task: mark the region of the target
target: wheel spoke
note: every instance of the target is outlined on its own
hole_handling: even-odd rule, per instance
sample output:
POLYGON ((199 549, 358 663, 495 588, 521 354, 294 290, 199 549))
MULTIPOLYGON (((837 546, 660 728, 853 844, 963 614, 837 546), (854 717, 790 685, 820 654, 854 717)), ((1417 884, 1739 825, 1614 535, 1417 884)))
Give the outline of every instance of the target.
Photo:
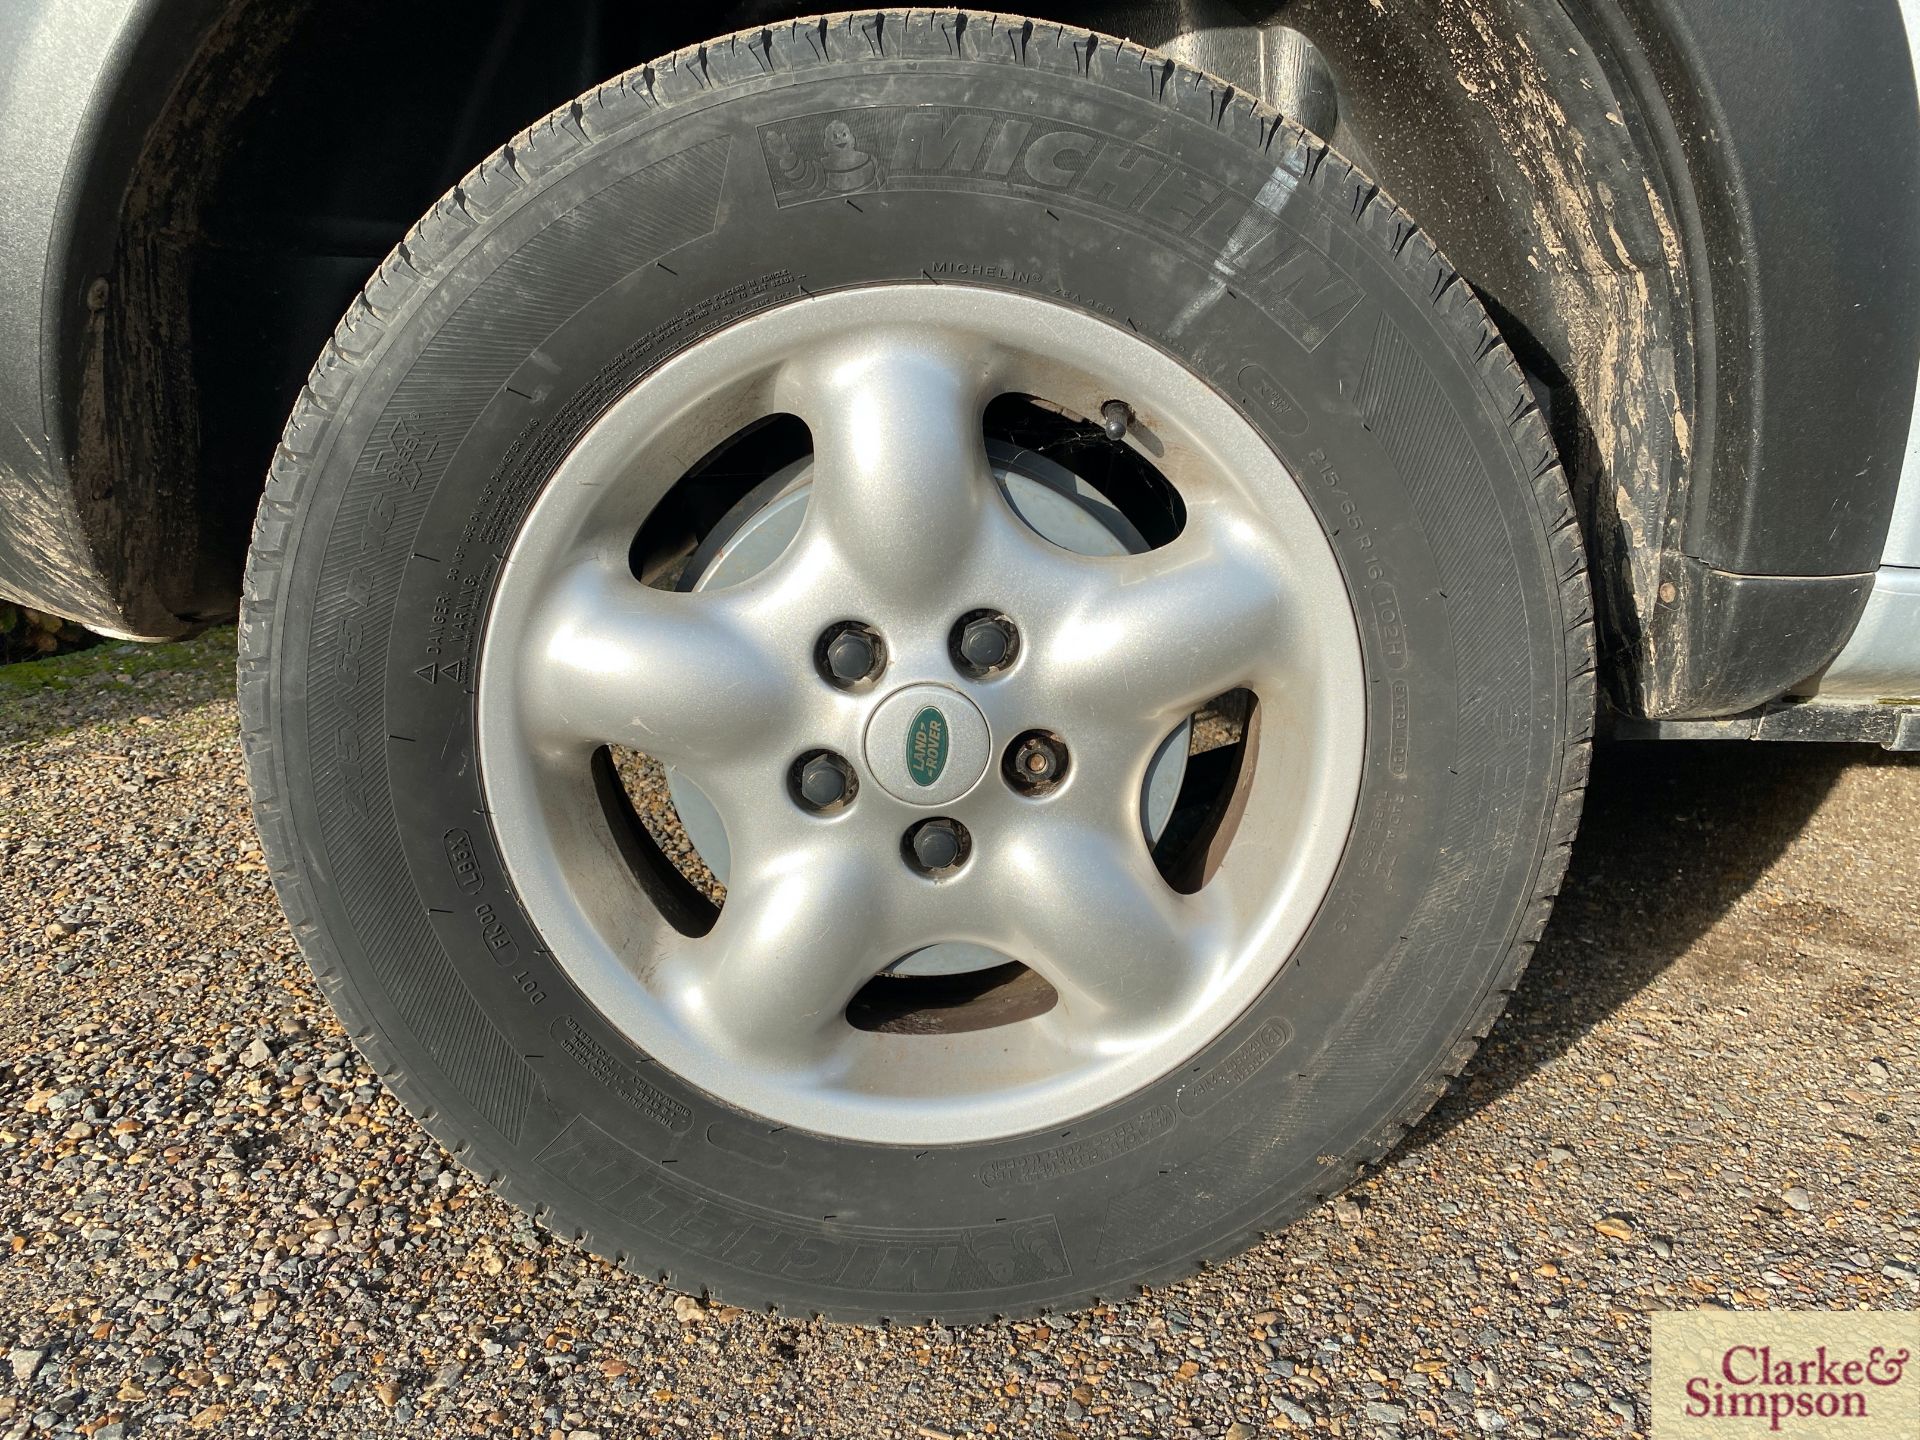
POLYGON ((776 854, 736 879, 713 932, 658 978, 688 1021, 716 1044, 755 1063, 818 1065, 845 1035, 845 1007, 858 988, 898 956, 889 951, 890 912, 875 876, 873 856, 827 836, 776 854))
POLYGON ((791 364, 781 377, 781 393, 810 427, 814 446, 813 485, 807 520, 810 532, 833 549, 855 583, 878 599, 912 599, 935 591, 959 571, 985 520, 1001 505, 985 449, 982 423, 987 358, 980 348, 952 335, 880 330, 852 344, 791 364))
POLYGON ((1006 907, 997 944, 1038 971, 1061 993, 1067 1031, 1078 1045, 1123 1044, 1159 1026, 1172 1023, 1205 986, 1223 938, 1215 922, 1218 908, 1210 897, 1178 895, 1165 884, 1138 836, 1117 834, 1118 826, 1094 826, 1077 822, 1004 838, 995 862, 1002 894, 1024 896, 1024 903, 1006 907))
POLYGON ((1064 561, 1075 569, 1070 599, 1046 629, 1044 658, 1050 683, 1082 714, 1173 719, 1209 698, 1254 679, 1282 645, 1286 612, 1275 573, 1264 552, 1225 516, 1197 510, 1180 536, 1164 548, 1122 559, 1064 561))
POLYGON ((749 753, 771 730, 786 703, 787 682, 750 632, 745 606, 735 593, 682 594, 651 589, 604 564, 578 566, 551 589, 530 627, 518 685, 531 730, 542 743, 561 752, 612 743, 641 750, 671 764, 726 759, 749 753))

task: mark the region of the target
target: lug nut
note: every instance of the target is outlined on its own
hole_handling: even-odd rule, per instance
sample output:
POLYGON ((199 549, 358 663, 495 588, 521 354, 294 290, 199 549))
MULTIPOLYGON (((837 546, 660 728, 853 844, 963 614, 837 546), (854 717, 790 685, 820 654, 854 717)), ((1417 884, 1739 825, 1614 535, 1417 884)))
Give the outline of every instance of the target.
POLYGON ((957 663, 962 670, 976 677, 982 677, 1006 668, 1012 661, 1018 649, 1018 633, 1009 618, 994 612, 976 612, 960 620, 953 638, 953 647, 957 663))
POLYGON ((1042 731, 1030 731, 1017 738, 1007 751, 1004 768, 1008 783, 1020 792, 1031 795, 1043 793, 1057 785, 1064 778, 1068 764, 1068 754, 1065 744, 1058 736, 1042 731))
POLYGON ((906 846, 909 859, 922 873, 933 875, 951 871, 965 859, 970 847, 970 841, 965 827, 956 821, 943 817, 922 822, 907 833, 906 846))
POLYGON ((804 808, 820 813, 835 811, 850 802, 857 788, 857 782, 851 767, 845 759, 831 752, 819 751, 804 757, 796 767, 792 780, 796 797, 804 808))
POLYGON ((831 629, 823 639, 819 653, 820 665, 829 679, 845 688, 858 685, 875 675, 883 664, 883 646, 877 633, 866 625, 851 623, 831 629))

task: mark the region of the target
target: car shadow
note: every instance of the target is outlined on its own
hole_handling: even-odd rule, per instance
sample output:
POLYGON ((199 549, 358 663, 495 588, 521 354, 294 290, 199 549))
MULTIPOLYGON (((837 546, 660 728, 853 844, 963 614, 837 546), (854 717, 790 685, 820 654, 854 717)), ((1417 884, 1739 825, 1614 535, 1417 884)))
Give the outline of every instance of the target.
POLYGON ((1558 903, 1529 967, 1492 1034, 1446 1096, 1402 1144, 1401 1153, 1422 1149, 1562 1055, 1688 951, 1778 860, 1849 766, 1898 760, 1861 746, 1718 741, 1610 742, 1597 746, 1583 819, 1558 903))

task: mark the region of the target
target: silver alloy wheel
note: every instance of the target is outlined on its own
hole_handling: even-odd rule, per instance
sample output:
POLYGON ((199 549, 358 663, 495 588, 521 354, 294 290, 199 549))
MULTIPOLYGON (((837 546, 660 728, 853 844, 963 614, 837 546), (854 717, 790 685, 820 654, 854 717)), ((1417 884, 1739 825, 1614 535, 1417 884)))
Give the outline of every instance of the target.
MULTIPOLYGON (((1119 556, 1151 548, 1136 527, 1096 490, 1059 463, 1018 445, 990 439, 987 446, 991 469, 1008 503, 1025 524, 1057 547, 1088 556, 1119 556)), ((688 561, 675 587, 706 591, 742 584, 777 561, 801 530, 811 489, 811 457, 793 462, 749 493, 719 522, 688 561)), ((1165 833, 1185 775, 1193 727, 1186 718, 1166 736, 1149 765, 1140 805, 1143 834, 1151 845, 1165 833)), ((669 791, 687 840, 709 872, 724 887, 731 875, 724 826, 711 803, 686 774, 668 771, 669 791)), ((1005 964, 1006 957, 980 946, 951 942, 931 944, 897 960, 887 973, 894 976, 975 973, 1005 964)))
POLYGON ((702 341, 640 382, 585 433, 534 506, 508 556, 483 639, 478 694, 481 775, 498 842, 520 897, 556 959, 602 1013, 656 1060, 724 1101, 778 1123, 856 1140, 912 1144, 972 1142, 1065 1123, 1170 1072, 1222 1031, 1266 986, 1311 923, 1347 841, 1364 745, 1364 682, 1354 620, 1338 565, 1297 483, 1248 423, 1203 381, 1129 331, 1065 306, 979 287, 916 285, 844 291, 775 307, 702 341), (1138 417, 1131 437, 1182 495, 1187 519, 1177 538, 1144 554, 1090 559, 1049 545, 1015 516, 990 473, 981 421, 989 399, 1027 393, 1084 416, 1123 396, 1138 417), (754 419, 777 412, 804 419, 814 442, 812 495, 800 534, 776 563, 740 586, 704 593, 650 589, 632 578, 628 548, 643 519, 693 460, 754 419), (1142 835, 1139 796, 1156 747, 1200 702, 1240 685, 1259 696, 1264 740, 1230 847, 1204 887, 1182 895, 1161 879, 1142 835), (645 897, 597 803, 589 761, 606 744, 640 749, 692 777, 724 822, 733 872, 725 905, 707 935, 680 934, 645 897), (856 990, 900 956, 939 941, 981 944, 1029 965, 1058 992, 1048 1012, 994 1028, 926 1036, 857 1030, 844 1013, 856 990), (897 749, 927 707, 898 700, 920 686, 956 695, 983 729, 988 757, 1030 729, 1063 736, 1073 760, 1062 783, 1038 798, 1017 794, 968 750, 966 789, 933 803, 865 768, 878 715, 909 713, 897 749), (984 608, 1013 617, 1022 640, 1012 667, 979 682, 955 673, 947 642, 958 617, 984 608), (866 690, 836 689, 814 667, 821 633, 854 619, 885 636, 887 668, 866 690), (852 760, 864 783, 844 809, 811 814, 788 798, 795 759, 822 748, 852 760), (903 861, 902 834, 933 815, 957 819, 972 839, 962 864, 929 877, 903 861))

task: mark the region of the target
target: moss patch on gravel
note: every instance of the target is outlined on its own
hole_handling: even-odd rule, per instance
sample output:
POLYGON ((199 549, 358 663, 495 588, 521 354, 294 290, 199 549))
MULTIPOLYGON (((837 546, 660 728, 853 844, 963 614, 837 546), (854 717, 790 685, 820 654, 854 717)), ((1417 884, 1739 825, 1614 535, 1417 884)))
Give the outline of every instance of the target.
POLYGON ((236 630, 230 625, 211 629, 187 641, 155 645, 115 642, 69 654, 0 666, 0 750, 70 731, 113 721, 124 723, 130 711, 157 718, 231 696, 234 686, 236 630))
POLYGON ((230 625, 210 629, 191 639, 174 643, 148 644, 117 642, 63 655, 25 661, 0 668, 0 691, 17 694, 47 689, 66 689, 81 681, 102 676, 139 676, 162 670, 173 671, 192 670, 232 677, 235 651, 235 628, 230 625))

